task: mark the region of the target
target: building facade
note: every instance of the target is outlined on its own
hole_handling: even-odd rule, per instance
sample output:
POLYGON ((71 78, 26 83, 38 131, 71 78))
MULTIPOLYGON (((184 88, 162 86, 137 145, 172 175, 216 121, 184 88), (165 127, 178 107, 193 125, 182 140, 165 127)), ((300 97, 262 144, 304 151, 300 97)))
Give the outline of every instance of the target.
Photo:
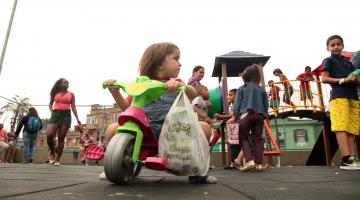
POLYGON ((275 123, 275 119, 270 121, 270 128, 274 136, 278 141, 279 146, 281 150, 288 151, 300 151, 306 150, 311 151, 317 140, 321 132, 323 123, 315 120, 307 119, 297 119, 287 118, 285 119, 277 119, 277 129, 275 123))

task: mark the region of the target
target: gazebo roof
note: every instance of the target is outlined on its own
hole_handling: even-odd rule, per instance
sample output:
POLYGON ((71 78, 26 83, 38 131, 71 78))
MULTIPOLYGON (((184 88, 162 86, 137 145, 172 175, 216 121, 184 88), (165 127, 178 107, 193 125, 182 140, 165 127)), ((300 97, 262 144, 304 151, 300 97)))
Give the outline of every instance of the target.
POLYGON ((230 77, 238 77, 240 73, 242 73, 245 69, 247 67, 253 64, 261 64, 264 66, 270 58, 270 56, 266 56, 242 51, 233 51, 224 55, 218 56, 215 58, 215 62, 213 70, 212 77, 221 77, 222 75, 222 66, 221 68, 222 63, 226 63, 227 72, 227 76, 230 77))

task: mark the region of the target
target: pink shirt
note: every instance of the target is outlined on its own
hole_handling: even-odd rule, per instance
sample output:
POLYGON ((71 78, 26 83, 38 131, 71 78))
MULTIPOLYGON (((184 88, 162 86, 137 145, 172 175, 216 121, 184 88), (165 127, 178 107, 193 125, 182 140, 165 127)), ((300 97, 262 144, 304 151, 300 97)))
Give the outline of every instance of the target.
POLYGON ((6 141, 8 136, 7 137, 7 133, 5 129, 4 128, 0 130, 0 142, 5 142, 6 141))
POLYGON ((54 99, 55 103, 53 107, 54 110, 70 110, 71 103, 72 97, 72 93, 70 92, 66 92, 62 97, 60 92, 56 94, 54 99))

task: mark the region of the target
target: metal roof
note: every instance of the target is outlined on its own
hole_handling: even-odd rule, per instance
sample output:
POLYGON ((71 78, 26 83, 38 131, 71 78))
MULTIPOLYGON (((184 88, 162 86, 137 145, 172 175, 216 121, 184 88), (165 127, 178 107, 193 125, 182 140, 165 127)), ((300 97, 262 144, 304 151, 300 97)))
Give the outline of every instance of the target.
POLYGON ((245 69, 247 67, 253 64, 261 64, 264 66, 270 58, 270 56, 266 56, 242 51, 233 51, 224 55, 218 56, 215 58, 215 62, 213 70, 212 77, 221 77, 222 75, 221 65, 224 63, 226 64, 227 72, 227 76, 230 77, 238 77, 240 73, 242 73, 245 69))

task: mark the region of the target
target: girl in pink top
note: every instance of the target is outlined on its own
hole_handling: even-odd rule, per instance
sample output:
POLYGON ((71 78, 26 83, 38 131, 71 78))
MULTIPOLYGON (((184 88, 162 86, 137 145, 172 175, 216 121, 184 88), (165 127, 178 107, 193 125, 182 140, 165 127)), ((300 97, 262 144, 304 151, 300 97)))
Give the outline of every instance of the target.
POLYGON ((64 146, 64 142, 67 133, 71 125, 71 109, 76 119, 79 126, 81 123, 78 117, 77 110, 75 104, 75 96, 72 92, 68 91, 69 83, 66 79, 62 78, 56 81, 50 93, 50 99, 49 108, 51 112, 51 115, 48 126, 47 141, 50 151, 49 164, 53 164, 56 166, 60 165, 59 161, 61 157, 63 150, 64 146), (57 135, 58 139, 58 144, 56 154, 55 151, 55 146, 54 139, 57 135))

